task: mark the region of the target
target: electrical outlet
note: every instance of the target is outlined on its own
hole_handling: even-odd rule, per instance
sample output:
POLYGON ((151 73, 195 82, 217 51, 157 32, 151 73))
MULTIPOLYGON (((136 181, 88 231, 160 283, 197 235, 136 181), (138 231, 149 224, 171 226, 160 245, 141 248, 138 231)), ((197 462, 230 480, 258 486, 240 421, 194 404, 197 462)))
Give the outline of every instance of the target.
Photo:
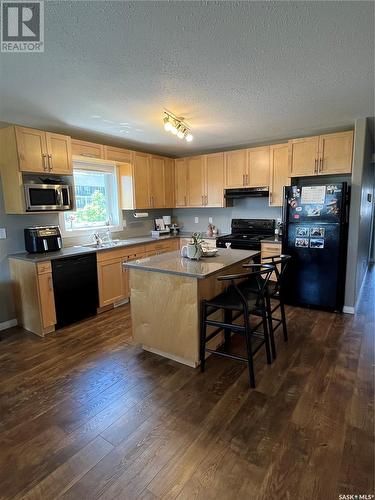
POLYGON ((194 220, 195 223, 199 223, 199 217, 195 217, 194 220))
POLYGON ((6 229, 4 228, 0 228, 0 239, 5 239, 7 238, 6 233, 6 229))
POLYGON ((211 225, 213 223, 213 219, 214 218, 210 217, 209 216, 208 221, 211 225))

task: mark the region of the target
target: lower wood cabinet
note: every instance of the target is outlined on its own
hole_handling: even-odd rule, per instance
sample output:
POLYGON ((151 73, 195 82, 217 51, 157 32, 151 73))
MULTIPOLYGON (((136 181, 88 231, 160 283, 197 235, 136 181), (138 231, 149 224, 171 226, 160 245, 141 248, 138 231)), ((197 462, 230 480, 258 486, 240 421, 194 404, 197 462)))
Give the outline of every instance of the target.
POLYGON ((56 318, 51 261, 37 263, 10 258, 9 263, 14 292, 18 324, 27 330, 32 332, 40 336, 43 336, 55 330, 56 318))
MULTIPOLYGON (((261 261, 265 263, 269 263, 272 261, 268 260, 270 259, 264 260, 265 257, 275 256, 276 255, 281 255, 282 251, 282 247, 281 243, 273 243, 269 242, 271 243, 261 243, 261 261)), ((276 274, 272 272, 271 278, 269 278, 273 281, 276 281, 276 274)), ((279 271, 280 270, 280 266, 278 266, 279 271)))

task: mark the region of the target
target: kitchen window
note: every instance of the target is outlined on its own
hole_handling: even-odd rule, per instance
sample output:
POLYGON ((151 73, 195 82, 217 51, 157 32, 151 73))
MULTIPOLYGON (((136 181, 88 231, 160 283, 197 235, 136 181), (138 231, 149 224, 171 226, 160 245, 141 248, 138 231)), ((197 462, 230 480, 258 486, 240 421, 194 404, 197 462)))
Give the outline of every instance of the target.
POLYGON ((94 231, 99 231, 104 229, 119 230, 123 229, 119 227, 120 219, 120 214, 118 196, 118 182, 116 164, 101 164, 86 162, 73 162, 74 185, 75 201, 75 211, 67 211, 60 215, 60 221, 64 237, 84 235, 94 231))

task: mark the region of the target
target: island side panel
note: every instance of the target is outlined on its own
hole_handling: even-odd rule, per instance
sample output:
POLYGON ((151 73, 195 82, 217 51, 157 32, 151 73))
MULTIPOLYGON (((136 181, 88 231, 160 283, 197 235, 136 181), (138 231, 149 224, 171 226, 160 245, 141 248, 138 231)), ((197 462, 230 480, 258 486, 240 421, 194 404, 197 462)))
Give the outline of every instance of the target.
POLYGON ((144 349, 160 354, 193 367, 197 366, 199 357, 198 312, 199 307, 196 278, 180 276, 171 274, 145 271, 130 268, 131 304, 131 310, 133 334, 135 341, 141 343, 144 349))

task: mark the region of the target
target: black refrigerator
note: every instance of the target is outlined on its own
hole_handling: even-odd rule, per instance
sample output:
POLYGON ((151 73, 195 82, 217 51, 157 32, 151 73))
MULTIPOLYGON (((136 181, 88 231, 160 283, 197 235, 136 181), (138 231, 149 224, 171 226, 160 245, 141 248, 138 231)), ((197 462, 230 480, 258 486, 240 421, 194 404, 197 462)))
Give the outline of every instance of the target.
POLYGON ((348 204, 349 200, 347 184, 342 182, 329 184, 304 185, 301 180, 301 184, 285 188, 285 195, 283 215, 284 230, 283 235, 283 253, 292 257, 286 270, 284 284, 285 302, 289 304, 341 312, 343 307, 344 297, 347 242, 348 228, 348 204))

